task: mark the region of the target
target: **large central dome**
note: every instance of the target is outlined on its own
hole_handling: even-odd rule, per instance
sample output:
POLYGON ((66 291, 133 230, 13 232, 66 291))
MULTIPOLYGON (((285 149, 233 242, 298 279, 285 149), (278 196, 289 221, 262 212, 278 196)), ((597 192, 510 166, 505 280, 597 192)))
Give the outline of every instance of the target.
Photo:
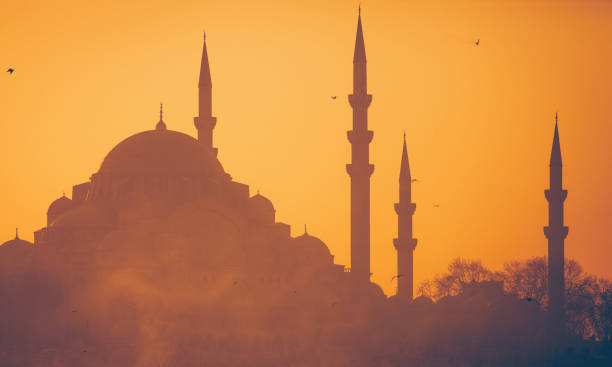
POLYGON ((179 132, 168 130, 151 130, 136 134, 124 140, 111 150, 102 163, 98 175, 122 176, 205 176, 210 179, 221 178, 226 175, 220 163, 212 151, 205 149, 197 140, 190 136, 179 132))
POLYGON ((167 130, 163 128, 138 133, 124 140, 111 150, 102 163, 99 170, 91 179, 92 184, 88 195, 89 199, 111 202, 122 202, 144 195, 158 202, 168 199, 174 202, 201 197, 207 193, 217 192, 219 184, 231 181, 231 177, 226 173, 217 158, 215 150, 206 147, 199 141, 188 135, 179 132, 167 130))

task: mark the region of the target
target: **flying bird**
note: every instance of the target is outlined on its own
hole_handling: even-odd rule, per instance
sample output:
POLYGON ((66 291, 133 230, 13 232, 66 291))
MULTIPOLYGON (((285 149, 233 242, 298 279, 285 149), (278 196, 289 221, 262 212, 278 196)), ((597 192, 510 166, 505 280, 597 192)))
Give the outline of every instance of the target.
POLYGON ((412 179, 411 182, 418 182, 419 180, 415 178, 416 179, 412 179))
POLYGON ((434 207, 440 207, 440 205, 438 204, 434 204, 434 207))
POLYGON ((403 274, 400 274, 393 276, 391 279, 392 282, 396 277, 398 279, 403 276, 405 275, 403 274))
POLYGON ((12 74, 15 70, 12 68, 10 68, 6 71, 10 74, 12 74))
POLYGON ((335 100, 336 98, 337 100, 337 96, 331 96, 331 99, 335 100))
POLYGON ((477 39, 478 40, 473 43, 477 46, 479 46, 480 41, 481 40, 477 39))

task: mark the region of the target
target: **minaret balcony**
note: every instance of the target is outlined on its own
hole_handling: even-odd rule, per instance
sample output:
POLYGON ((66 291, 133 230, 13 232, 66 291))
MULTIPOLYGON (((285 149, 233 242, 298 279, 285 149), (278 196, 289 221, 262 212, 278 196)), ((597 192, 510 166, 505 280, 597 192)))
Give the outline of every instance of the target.
POLYGON ((554 202, 558 201, 563 202, 566 200, 567 194, 567 190, 556 190, 546 189, 545 192, 545 196, 548 201, 551 202, 551 200, 554 202))
POLYGON ((398 215, 413 215, 413 212, 414 214, 416 208, 416 204, 414 203, 406 203, 408 204, 400 203, 395 203, 394 206, 395 210, 398 215))
POLYGON ((217 120, 216 117, 194 117, 194 124, 197 130, 204 129, 208 129, 213 130, 216 125, 217 120))
POLYGON ((358 131, 350 130, 351 131, 347 131, 347 137, 350 143, 353 144, 368 144, 372 141, 373 137, 373 131, 367 130, 358 131))
POLYGON ((374 171, 374 165, 372 164, 363 165, 347 164, 346 167, 347 172, 351 178, 354 177, 370 177, 374 171))
POLYGON ((413 238, 407 240, 403 240, 403 241, 398 238, 394 238, 393 241, 394 246, 397 251, 400 251, 400 249, 405 248, 409 249, 410 251, 414 251, 417 245, 417 239, 413 238))
POLYGON ((549 239, 565 239, 568 234, 569 230, 570 229, 566 226, 556 226, 552 227, 550 226, 546 226, 543 228, 545 236, 549 239))
POLYGON ((372 99, 372 95, 368 94, 351 94, 349 95, 348 96, 349 102, 352 108, 368 108, 371 103, 372 99))

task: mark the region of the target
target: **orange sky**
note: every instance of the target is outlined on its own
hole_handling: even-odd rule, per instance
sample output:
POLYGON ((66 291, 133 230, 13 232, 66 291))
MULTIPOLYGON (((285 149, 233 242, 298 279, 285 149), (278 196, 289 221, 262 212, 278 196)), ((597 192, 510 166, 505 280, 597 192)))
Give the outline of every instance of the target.
MULTIPOLYGON (((346 97, 352 86, 352 61, 356 22, 356 1, 164 1, 150 0, 141 2, 19 1, 4 4, 0 19, 0 154, 4 157, 0 166, 0 236, 9 240, 18 225, 23 237, 32 241, 33 232, 44 225, 47 205, 74 184, 86 181, 112 147, 130 134, 153 128, 158 118, 158 103, 163 100, 167 127, 196 136, 192 117, 197 114, 197 74, 199 70, 202 30, 206 30, 213 82, 213 113, 219 120, 213 136, 221 162, 234 179, 250 185, 252 194, 258 189, 275 203, 278 220, 292 225, 292 234, 301 235, 304 226, 327 243, 338 263, 349 264, 349 179, 344 167, 351 157, 346 134, 353 118, 346 97), (10 66, 17 70, 12 76, 3 72, 10 66)), ((391 295, 395 290, 390 280, 397 267, 392 239, 396 234, 397 219, 392 204, 397 201, 402 130, 406 130, 412 175, 420 180, 413 185, 415 235, 419 241, 415 254, 415 283, 442 271, 454 256, 482 259, 489 267, 500 268, 504 261, 544 255, 547 245, 541 228, 546 224, 547 206, 543 191, 546 186, 555 114, 558 110, 564 169, 564 184, 569 191, 565 219, 570 228, 565 254, 578 260, 589 272, 612 279, 610 242, 607 234, 612 217, 609 182, 612 177, 612 162, 606 152, 612 140, 608 108, 612 93, 612 3, 603 1, 362 1, 362 10, 368 65, 368 87, 374 98, 369 111, 370 128, 375 131, 370 157, 376 168, 372 178, 372 277, 391 295), (479 48, 471 43, 480 38, 479 48)))

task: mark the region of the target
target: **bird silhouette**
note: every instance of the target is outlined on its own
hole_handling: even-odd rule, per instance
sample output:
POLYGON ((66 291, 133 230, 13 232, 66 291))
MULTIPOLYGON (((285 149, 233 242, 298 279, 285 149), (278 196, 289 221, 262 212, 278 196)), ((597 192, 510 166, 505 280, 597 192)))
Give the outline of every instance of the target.
POLYGON ((335 100, 336 98, 337 100, 337 96, 331 96, 331 99, 335 100))
POLYGON ((438 204, 434 204, 434 207, 440 207, 440 205, 438 204))
POLYGON ((419 180, 415 178, 416 179, 412 179, 411 182, 418 182, 419 180))
POLYGON ((15 70, 12 68, 10 68, 6 71, 10 74, 12 74, 15 70))
POLYGON ((480 40, 479 39, 473 43, 476 44, 474 45, 479 46, 480 40))
POLYGON ((403 274, 400 274, 393 276, 391 279, 392 282, 396 277, 398 279, 403 276, 405 275, 403 274))

